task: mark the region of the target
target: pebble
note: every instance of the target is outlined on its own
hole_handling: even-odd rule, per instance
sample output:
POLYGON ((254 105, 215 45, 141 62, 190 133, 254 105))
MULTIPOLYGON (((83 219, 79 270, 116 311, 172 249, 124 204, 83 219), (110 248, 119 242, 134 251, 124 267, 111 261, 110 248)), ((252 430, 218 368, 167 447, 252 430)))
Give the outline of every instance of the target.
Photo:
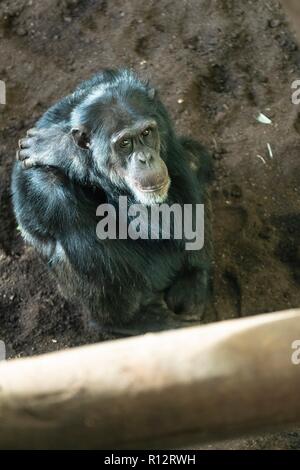
POLYGON ((280 26, 281 25, 281 21, 277 19, 272 19, 270 20, 269 20, 268 24, 270 28, 276 28, 280 26))
POLYGON ((24 28, 20 27, 16 30, 16 33, 17 35, 22 37, 23 36, 27 35, 28 33, 24 28))
POLYGON ((234 184, 231 189, 230 193, 232 197, 237 198, 241 198, 242 194, 242 190, 241 189, 238 185, 234 184))

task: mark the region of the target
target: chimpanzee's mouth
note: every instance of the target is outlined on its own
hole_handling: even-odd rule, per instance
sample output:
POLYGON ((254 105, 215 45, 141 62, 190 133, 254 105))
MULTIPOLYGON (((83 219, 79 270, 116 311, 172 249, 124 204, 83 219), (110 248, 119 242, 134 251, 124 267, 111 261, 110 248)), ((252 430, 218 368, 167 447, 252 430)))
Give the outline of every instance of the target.
POLYGON ((138 188, 141 192, 146 193, 153 193, 160 192, 166 189, 168 189, 170 183, 170 179, 169 178, 165 180, 161 184, 153 186, 145 187, 138 186, 138 188))

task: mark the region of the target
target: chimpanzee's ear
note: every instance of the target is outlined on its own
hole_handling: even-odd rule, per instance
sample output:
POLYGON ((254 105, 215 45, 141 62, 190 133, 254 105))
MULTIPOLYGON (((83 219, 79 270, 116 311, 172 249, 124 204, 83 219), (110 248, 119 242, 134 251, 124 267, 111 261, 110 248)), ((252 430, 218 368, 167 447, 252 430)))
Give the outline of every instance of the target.
POLYGON ((148 96, 150 99, 154 99, 156 95, 156 91, 155 88, 149 88, 148 91, 148 96))
POLYGON ((87 130, 82 126, 77 128, 72 128, 71 132, 74 140, 75 142, 80 148, 87 149, 90 147, 90 139, 87 130))

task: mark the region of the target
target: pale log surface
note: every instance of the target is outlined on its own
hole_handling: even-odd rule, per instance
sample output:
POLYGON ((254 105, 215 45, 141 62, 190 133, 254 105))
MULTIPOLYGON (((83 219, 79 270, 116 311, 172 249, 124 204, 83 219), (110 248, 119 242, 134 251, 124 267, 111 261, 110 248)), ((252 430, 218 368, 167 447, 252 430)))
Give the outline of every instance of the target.
POLYGON ((0 448, 95 448, 118 449, 181 447, 243 434, 279 429, 300 423, 300 366, 292 363, 292 343, 300 337, 300 309, 270 314, 143 336, 73 349, 28 359, 19 359, 0 363, 0 448))

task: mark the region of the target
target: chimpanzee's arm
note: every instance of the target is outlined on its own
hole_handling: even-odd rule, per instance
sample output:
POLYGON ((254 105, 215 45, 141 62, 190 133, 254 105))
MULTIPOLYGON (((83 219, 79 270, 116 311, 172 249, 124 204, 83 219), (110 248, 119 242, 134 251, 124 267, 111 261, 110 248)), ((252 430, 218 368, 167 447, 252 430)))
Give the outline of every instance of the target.
POLYGON ((17 163, 14 168, 12 182, 12 190, 14 206, 17 218, 21 225, 30 233, 45 238, 50 237, 57 238, 57 235, 70 228, 78 216, 77 204, 71 182, 62 172, 55 168, 37 168, 24 171, 20 163, 17 163))
POLYGON ((107 70, 80 84, 73 93, 65 97, 48 109, 36 124, 36 128, 30 129, 27 133, 27 137, 19 141, 19 149, 17 153, 17 160, 21 161, 23 169, 26 169, 39 166, 52 166, 58 168, 70 177, 81 181, 85 181, 88 165, 86 164, 91 155, 89 148, 82 148, 78 143, 85 144, 82 140, 81 131, 78 129, 71 129, 71 116, 73 111, 88 94, 92 92, 93 88, 105 83, 111 83, 115 75, 115 71, 107 70), (74 139, 77 138, 77 145, 74 139))
POLYGON ((22 232, 24 231, 32 237, 32 242, 40 252, 43 243, 54 242, 59 242, 63 248, 73 266, 81 273, 86 274, 101 270, 103 252, 99 248, 99 242, 96 232, 96 209, 86 200, 82 189, 71 181, 61 172, 55 168, 35 168, 24 171, 18 163, 13 172, 12 188, 14 205, 14 209, 22 232))
POLYGON ((146 283, 142 284, 143 288, 136 289, 136 282, 141 283, 140 277, 126 265, 122 273, 120 261, 125 254, 113 241, 101 242, 97 237, 96 230, 97 218, 93 203, 86 200, 83 188, 69 180, 66 176, 54 168, 35 168, 24 171, 18 162, 14 168, 12 185, 14 208, 21 231, 26 239, 28 233, 30 237, 30 243, 36 247, 39 252, 46 253, 48 245, 53 248, 49 253, 49 260, 57 270, 61 270, 64 277, 64 266, 70 265, 74 271, 74 278, 80 279, 79 284, 86 294, 86 298, 82 299, 89 307, 95 317, 99 316, 101 322, 121 324, 138 310, 143 299, 146 295, 148 287, 146 283), (55 255, 56 246, 61 247, 58 259, 55 255))

